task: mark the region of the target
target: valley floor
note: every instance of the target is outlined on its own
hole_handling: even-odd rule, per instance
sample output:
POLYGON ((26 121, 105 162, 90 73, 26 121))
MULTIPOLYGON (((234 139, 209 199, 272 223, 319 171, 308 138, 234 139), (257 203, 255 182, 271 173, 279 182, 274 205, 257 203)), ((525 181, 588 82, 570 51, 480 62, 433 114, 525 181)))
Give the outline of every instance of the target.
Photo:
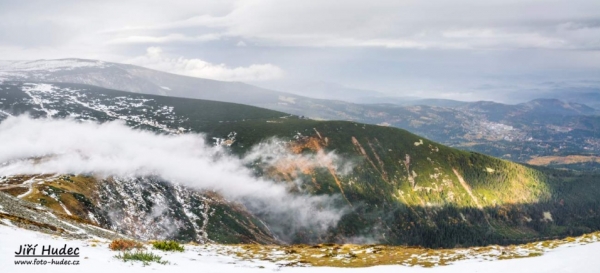
POLYGON ((479 257, 456 262, 450 265, 427 268, 396 265, 356 268, 312 267, 289 267, 277 262, 254 260, 243 260, 234 255, 224 254, 223 249, 236 247, 217 245, 186 245, 183 253, 169 253, 153 250, 151 251, 160 255, 169 263, 165 265, 155 263, 145 266, 138 262, 124 262, 114 257, 118 252, 110 251, 107 246, 109 241, 99 238, 95 240, 80 240, 68 239, 0 224, 0 266, 2 272, 92 272, 171 272, 179 270, 192 270, 205 273, 218 272, 341 272, 403 272, 432 273, 445 272, 449 273, 460 272, 540 272, 598 272, 600 265, 600 260, 597 255, 600 251, 600 242, 596 242, 584 244, 576 243, 565 244, 553 249, 549 250, 541 256, 506 260, 489 260, 479 257), (80 251, 80 258, 15 258, 15 253, 24 244, 37 245, 37 256, 41 253, 42 246, 59 248, 65 246, 70 247, 78 247, 80 251), (36 259, 70 260, 79 261, 80 265, 15 265, 16 261, 36 259))

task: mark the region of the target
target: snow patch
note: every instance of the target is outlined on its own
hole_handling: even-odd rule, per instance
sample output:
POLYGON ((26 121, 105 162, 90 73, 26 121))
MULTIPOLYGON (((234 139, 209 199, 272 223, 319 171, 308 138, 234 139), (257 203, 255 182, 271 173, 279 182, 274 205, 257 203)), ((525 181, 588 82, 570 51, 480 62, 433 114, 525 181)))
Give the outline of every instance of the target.
POLYGON ((0 111, 0 115, 3 115, 8 117, 13 116, 13 115, 5 111, 1 110, 0 111))
MULTIPOLYGON (((546 273, 553 272, 578 272, 587 273, 596 272, 600 265, 600 260, 596 257, 600 250, 600 243, 591 243, 584 245, 572 244, 559 247, 548 251, 541 256, 506 260, 489 260, 484 257, 474 256, 447 266, 435 266, 431 268, 413 267, 401 265, 389 265, 359 268, 313 267, 288 267, 274 261, 250 260, 245 260, 232 253, 240 250, 240 246, 233 246, 209 244, 201 245, 185 245, 185 252, 165 252, 154 250, 147 246, 147 250, 159 256, 170 263, 164 265, 152 263, 146 266, 140 263, 122 262, 114 257, 119 252, 110 251, 108 247, 109 241, 103 239, 87 240, 67 239, 13 227, 0 225, 0 256, 4 257, 0 262, 4 271, 27 273, 40 271, 39 266, 26 266, 14 265, 14 253, 22 244, 32 242, 41 245, 61 246, 66 244, 70 247, 79 247, 81 258, 77 259, 81 264, 77 266, 66 266, 58 268, 48 267, 49 272, 88 272, 92 273, 109 272, 147 272, 198 271, 199 267, 203 273, 226 272, 270 272, 323 273, 328 272, 337 273, 342 272, 365 273, 369 272, 390 273, 402 272, 411 273, 451 273, 474 272, 499 273, 512 272, 546 273)), ((422 259, 427 257, 416 255, 414 259, 422 259)), ((285 253, 278 252, 271 255, 285 255, 285 253)))
POLYGON ((296 102, 295 103, 296 98, 292 97, 283 96, 279 96, 279 100, 286 103, 295 104, 296 102))
POLYGON ((50 84, 43 84, 29 83, 25 83, 23 89, 23 91, 27 92, 31 91, 35 91, 45 93, 50 93, 54 91, 57 88, 50 84))
POLYGON ((551 213, 548 211, 544 211, 543 214, 543 220, 548 221, 553 221, 553 219, 551 213))
POLYGON ((59 205, 62 207, 65 212, 66 213, 70 216, 72 216, 72 214, 63 203, 59 201, 59 205))

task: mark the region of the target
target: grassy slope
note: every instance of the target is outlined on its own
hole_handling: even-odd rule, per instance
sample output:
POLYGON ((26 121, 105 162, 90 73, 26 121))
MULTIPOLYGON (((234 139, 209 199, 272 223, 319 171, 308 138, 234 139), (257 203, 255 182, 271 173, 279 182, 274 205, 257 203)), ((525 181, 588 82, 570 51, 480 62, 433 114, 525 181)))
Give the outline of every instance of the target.
MULTIPOLYGON (((328 139, 327 150, 333 150, 347 158, 353 158, 357 163, 351 175, 340 177, 345 195, 354 206, 354 212, 346 216, 337 230, 332 233, 332 240, 342 237, 366 237, 394 244, 415 244, 431 246, 447 246, 495 243, 514 243, 541 237, 576 234, 600 228, 597 210, 600 188, 598 177, 548 169, 533 168, 475 153, 456 150, 424 139, 403 130, 341 121, 286 120, 281 123, 268 123, 259 121, 230 124, 217 124, 209 132, 214 135, 223 135, 234 130, 238 132, 238 141, 233 149, 240 154, 253 144, 274 135, 285 137, 299 132, 305 135, 316 135, 315 130, 328 139), (352 143, 353 136, 365 152, 364 156, 359 146, 352 143), (411 159, 407 170, 405 162, 407 154, 411 159), (414 181, 414 188, 410 182, 411 176, 414 181), (464 184, 460 183, 459 176, 463 178, 464 184)), ((314 172, 320 187, 313 189, 316 193, 340 193, 339 188, 332 177, 322 173, 314 172)))

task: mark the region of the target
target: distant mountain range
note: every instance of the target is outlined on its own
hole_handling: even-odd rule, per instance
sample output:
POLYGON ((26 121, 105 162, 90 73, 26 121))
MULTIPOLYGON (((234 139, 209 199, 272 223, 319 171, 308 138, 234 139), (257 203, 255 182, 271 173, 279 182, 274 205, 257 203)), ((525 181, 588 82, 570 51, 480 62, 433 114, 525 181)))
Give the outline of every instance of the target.
MULTIPOLYGON (((408 97, 393 98, 384 96, 374 91, 354 89, 331 83, 316 83, 298 84, 290 87, 291 91, 305 96, 266 89, 238 82, 224 82, 176 75, 131 65, 79 59, 64 59, 60 60, 12 61, 0 61, 0 79, 33 82, 53 82, 78 83, 138 93, 220 101, 251 105, 315 119, 332 120, 346 120, 402 128, 450 146, 479 152, 520 162, 543 162, 535 159, 541 157, 577 155, 592 157, 600 153, 598 109, 589 106, 600 106, 600 93, 594 93, 586 89, 576 93, 563 92, 545 93, 550 99, 541 98, 514 105, 483 101, 468 102, 440 99, 423 99, 408 97)), ((595 162, 580 164, 563 164, 558 167, 593 170, 600 169, 595 162)))
MULTIPOLYGON (((289 82, 269 82, 260 84, 260 86, 266 87, 268 89, 284 91, 284 92, 312 98, 328 100, 341 100, 353 103, 364 103, 381 102, 378 98, 385 98, 386 95, 378 91, 355 88, 348 87, 340 84, 322 81, 308 81, 296 80, 289 82)), ((405 100, 410 98, 396 98, 405 100)))

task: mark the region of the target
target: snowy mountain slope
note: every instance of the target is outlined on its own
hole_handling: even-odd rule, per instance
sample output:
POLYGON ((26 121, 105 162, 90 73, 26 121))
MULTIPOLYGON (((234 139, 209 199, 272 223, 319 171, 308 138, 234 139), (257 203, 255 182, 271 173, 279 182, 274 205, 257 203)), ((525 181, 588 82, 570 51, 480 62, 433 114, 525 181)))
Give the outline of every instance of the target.
POLYGON ((152 97, 122 92, 85 85, 69 84, 6 82, 0 85, 0 109, 3 117, 27 113, 33 117, 49 117, 62 118, 67 117, 82 120, 104 121, 113 120, 122 120, 133 127, 168 133, 180 133, 189 131, 189 128, 179 126, 191 123, 198 124, 206 124, 212 122, 230 122, 239 119, 248 120, 289 116, 284 113, 251 107, 239 107, 235 104, 212 102, 189 101, 163 97, 152 97), (173 112, 174 105, 183 110, 186 114, 177 114, 173 112), (203 113, 199 117, 196 112, 203 113), (161 102, 156 101, 160 98, 161 102))
MULTIPOLYGON (((288 266, 275 260, 251 259, 245 259, 233 254, 240 250, 238 246, 210 245, 185 245, 185 252, 165 252, 154 250, 148 250, 161 256, 162 260, 169 261, 164 265, 153 263, 145 267, 139 262, 123 262, 114 257, 118 253, 107 249, 108 241, 104 239, 84 240, 67 239, 12 227, 0 224, 0 265, 9 272, 38 272, 42 267, 45 272, 104 272, 108 271, 147 272, 169 272, 175 270, 196 270, 200 268, 203 272, 300 272, 371 272, 375 270, 379 272, 424 272, 428 273, 443 272, 447 273, 458 272, 487 272, 491 273, 512 272, 542 273, 559 272, 573 272, 590 273, 595 272, 600 265, 600 260, 595 257, 600 250, 600 242, 586 244, 570 243, 548 251, 540 256, 525 258, 498 260, 486 258, 487 254, 471 257, 455 262, 450 265, 425 268, 418 266, 411 267, 402 265, 382 265, 374 267, 347 268, 333 267, 306 267, 288 266), (79 247, 80 257, 67 259, 78 261, 79 265, 15 265, 15 261, 31 260, 35 258, 14 258, 14 252, 18 250, 20 246, 27 243, 32 244, 58 246, 79 247)), ((284 252, 278 256, 286 256, 284 252)), ((51 258, 37 258, 46 260, 51 258)))
MULTIPOLYGON (((0 220, 8 219, 12 216, 22 217, 21 207, 28 208, 37 203, 38 207, 47 208, 49 216, 75 220, 88 226, 111 230, 130 237, 144 240, 157 239, 174 239, 187 242, 192 241, 202 243, 212 242, 231 243, 277 243, 274 237, 264 225, 242 207, 227 201, 215 193, 201 192, 179 185, 174 185, 153 177, 114 177, 103 179, 87 176, 61 175, 28 175, 8 177, 0 180, 0 191, 4 191, 30 203, 16 203, 8 215, 0 215, 0 220), (231 225, 225 223, 236 223, 231 225)), ((35 223, 39 217, 29 217, 26 223, 35 223)), ((4 200, 11 201, 5 194, 0 193, 4 200)))
POLYGON ((98 237, 112 239, 124 237, 110 230, 101 228, 96 225, 89 222, 84 222, 79 219, 60 214, 56 214, 53 210, 41 205, 34 204, 9 195, 4 193, 0 192, 0 223, 11 226, 15 226, 41 232, 60 235, 66 238, 94 238, 98 237))
POLYGON ((14 80, 34 82, 39 81, 88 84, 108 88, 139 93, 164 95, 251 104, 258 104, 270 102, 278 103, 280 96, 288 96, 292 98, 299 98, 299 96, 269 90, 238 82, 226 82, 182 76, 158 71, 132 65, 80 59, 61 59, 57 60, 17 61, 6 61, 0 62, 0 80, 14 80))
POLYGON ((110 64, 100 61, 85 60, 75 59, 56 59, 54 60, 23 61, 0 61, 0 71, 5 72, 28 71, 36 71, 41 73, 43 71, 53 72, 62 71, 69 71, 85 67, 92 68, 90 67, 104 68, 110 65, 110 64))

